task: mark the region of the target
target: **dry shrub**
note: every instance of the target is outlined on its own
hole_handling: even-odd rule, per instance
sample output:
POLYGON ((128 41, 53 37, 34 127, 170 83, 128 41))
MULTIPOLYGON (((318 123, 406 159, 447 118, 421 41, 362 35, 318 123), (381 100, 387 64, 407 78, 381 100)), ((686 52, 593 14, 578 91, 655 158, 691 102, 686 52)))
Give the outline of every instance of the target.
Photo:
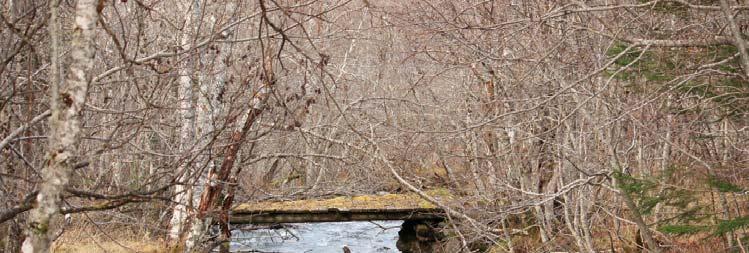
POLYGON ((73 223, 66 226, 64 232, 53 244, 52 251, 58 253, 108 252, 109 253, 132 252, 155 253, 176 252, 173 248, 169 246, 164 238, 149 233, 147 229, 143 229, 141 224, 129 224, 122 222, 112 222, 108 223, 100 222, 97 224, 92 223, 91 220, 108 220, 102 216, 103 212, 99 214, 89 214, 90 219, 85 219, 83 215, 75 215, 73 219, 73 223))

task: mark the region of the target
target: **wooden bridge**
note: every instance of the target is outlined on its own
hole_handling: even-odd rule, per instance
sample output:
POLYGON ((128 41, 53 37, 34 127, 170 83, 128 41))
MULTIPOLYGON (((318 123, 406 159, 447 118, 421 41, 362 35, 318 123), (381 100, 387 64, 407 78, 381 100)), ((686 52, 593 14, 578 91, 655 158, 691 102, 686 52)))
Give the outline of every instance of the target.
MULTIPOLYGON (((280 201, 245 203, 234 208, 230 217, 230 222, 234 224, 304 223, 317 222, 367 221, 376 220, 404 220, 398 233, 398 240, 395 245, 401 252, 434 252, 435 247, 444 237, 436 228, 442 226, 441 223, 444 219, 443 210, 413 194, 385 194, 348 197, 338 197, 329 199, 315 200, 280 201)), ((435 190, 426 193, 440 201, 449 201, 453 196, 446 191, 435 190)))
MULTIPOLYGON (((249 203, 242 204, 233 209, 230 222, 236 224, 296 223, 315 222, 367 221, 374 220, 419 220, 423 221, 432 220, 442 220, 444 216, 443 210, 422 199, 415 195, 409 194, 385 194, 383 195, 372 195, 349 197, 338 197, 329 199, 315 200, 281 201, 249 203)), ((440 199, 450 198, 447 194, 431 194, 440 199)))

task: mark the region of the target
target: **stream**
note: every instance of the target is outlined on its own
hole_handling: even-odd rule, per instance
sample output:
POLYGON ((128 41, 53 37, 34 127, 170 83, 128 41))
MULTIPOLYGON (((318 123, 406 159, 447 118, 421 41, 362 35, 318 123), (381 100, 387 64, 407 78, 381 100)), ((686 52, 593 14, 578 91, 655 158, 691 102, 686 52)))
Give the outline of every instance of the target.
POLYGON ((263 252, 286 253, 331 253, 342 252, 345 245, 354 253, 382 253, 401 252, 395 247, 398 239, 398 232, 403 221, 373 221, 371 222, 338 222, 316 223, 291 223, 283 228, 274 229, 234 230, 230 252, 263 252))

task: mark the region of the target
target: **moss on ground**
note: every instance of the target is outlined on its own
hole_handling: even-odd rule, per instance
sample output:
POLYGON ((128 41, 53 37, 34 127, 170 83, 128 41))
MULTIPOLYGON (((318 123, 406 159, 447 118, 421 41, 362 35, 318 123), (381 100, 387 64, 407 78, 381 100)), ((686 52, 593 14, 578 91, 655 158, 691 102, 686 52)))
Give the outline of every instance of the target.
MULTIPOLYGON (((282 210, 286 211, 291 210, 324 210, 334 208, 343 210, 360 209, 399 209, 422 208, 436 208, 436 206, 423 199, 416 194, 411 193, 400 194, 368 195, 349 197, 344 196, 321 200, 317 199, 290 201, 272 201, 241 204, 233 209, 238 212, 254 212, 263 211, 282 210)), ((454 197, 448 190, 442 189, 436 189, 425 192, 429 195, 441 201, 448 201, 454 197)))

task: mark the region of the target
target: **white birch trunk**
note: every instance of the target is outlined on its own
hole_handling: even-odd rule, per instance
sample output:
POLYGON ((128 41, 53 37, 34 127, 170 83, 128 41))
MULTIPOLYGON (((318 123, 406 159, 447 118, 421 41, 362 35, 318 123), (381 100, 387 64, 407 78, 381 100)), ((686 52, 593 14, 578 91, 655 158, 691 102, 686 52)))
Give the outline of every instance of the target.
MULTIPOLYGON (((185 61, 180 65, 178 83, 179 83, 178 92, 181 97, 180 103, 182 124, 180 131, 180 150, 185 153, 192 146, 195 130, 195 121, 192 85, 192 80, 190 73, 189 61, 185 61)), ((174 242, 179 241, 181 235, 186 221, 188 217, 188 210, 193 194, 189 181, 193 167, 184 162, 178 168, 179 177, 178 183, 175 187, 175 193, 173 197, 174 207, 170 223, 169 238, 174 242)), ((190 47, 192 16, 188 14, 185 23, 181 37, 181 46, 183 50, 189 49, 190 47)), ((189 4, 183 9, 182 13, 189 13, 190 6, 189 4)))
POLYGON ((75 154, 81 128, 80 113, 85 103, 88 90, 88 85, 91 78, 88 74, 94 65, 94 58, 95 50, 94 46, 95 30, 98 16, 96 0, 78 0, 75 9, 75 23, 72 40, 71 62, 64 82, 61 82, 59 68, 61 64, 58 57, 61 51, 59 43, 60 29, 58 18, 58 11, 59 1, 50 1, 50 8, 51 15, 49 29, 51 44, 50 100, 52 115, 49 120, 50 133, 49 144, 45 165, 42 170, 42 181, 36 201, 36 207, 31 211, 26 238, 22 247, 22 252, 26 253, 37 252, 49 252, 51 241, 50 221, 55 215, 59 214, 61 202, 61 193, 69 180, 73 166, 76 162, 75 154))
MULTIPOLYGON (((217 124, 223 112, 223 102, 221 97, 225 87, 226 77, 228 68, 226 63, 231 53, 231 45, 221 46, 213 61, 211 75, 207 78, 201 78, 199 85, 198 103, 196 106, 198 129, 198 134, 201 138, 198 144, 199 147, 205 147, 205 151, 198 160, 199 164, 206 164, 207 170, 200 176, 201 180, 195 185, 193 200, 196 204, 200 203, 200 198, 205 188, 205 180, 209 180, 210 185, 221 183, 216 178, 207 178, 206 175, 216 175, 215 171, 217 170, 218 166, 215 161, 210 160, 212 149, 208 147, 210 140, 214 137, 217 124)), ((206 233, 208 226, 205 224, 211 224, 210 217, 202 219, 193 215, 190 219, 189 230, 185 243, 185 250, 189 252, 196 247, 201 237, 206 233)), ((226 13, 234 13, 234 3, 228 3, 225 5, 226 13)), ((215 17, 211 17, 212 22, 216 21, 215 17)), ((230 34, 222 34, 225 37, 230 34)), ((215 27, 215 22, 211 27, 215 27)), ((210 56, 209 52, 206 57, 210 56)))

